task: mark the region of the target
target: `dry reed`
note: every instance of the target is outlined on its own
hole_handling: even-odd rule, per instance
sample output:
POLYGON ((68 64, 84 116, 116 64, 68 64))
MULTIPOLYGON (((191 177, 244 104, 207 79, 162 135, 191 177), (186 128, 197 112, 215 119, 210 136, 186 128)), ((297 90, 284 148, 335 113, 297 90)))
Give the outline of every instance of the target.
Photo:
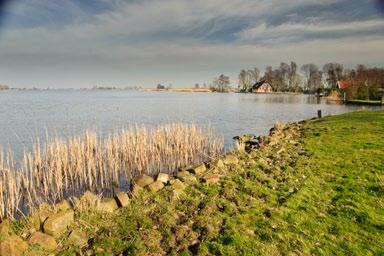
POLYGON ((206 161, 223 153, 223 138, 215 136, 209 127, 199 129, 195 124, 174 123, 161 125, 151 129, 141 126, 134 126, 115 132, 104 138, 94 131, 86 131, 83 135, 71 137, 66 139, 58 137, 50 138, 42 147, 38 138, 32 152, 25 152, 20 163, 16 163, 11 152, 6 154, 0 149, 0 219, 12 218, 44 203, 53 203, 71 196, 77 196, 88 190, 99 194, 112 195, 120 189, 128 189, 132 178, 143 173, 154 176, 160 171, 172 174, 182 167, 206 161))

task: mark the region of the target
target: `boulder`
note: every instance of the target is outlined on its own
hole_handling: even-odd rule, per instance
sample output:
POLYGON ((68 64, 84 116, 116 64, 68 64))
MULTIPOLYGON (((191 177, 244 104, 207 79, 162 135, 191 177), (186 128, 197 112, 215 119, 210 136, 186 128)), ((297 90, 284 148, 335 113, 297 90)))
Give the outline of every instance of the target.
POLYGON ((139 186, 135 185, 134 186, 130 193, 132 197, 137 197, 143 190, 143 188, 139 186))
POLYGON ((169 181, 170 178, 168 174, 164 173, 159 173, 157 179, 157 181, 159 181, 165 184, 169 181))
POLYGON ((88 237, 87 237, 86 233, 81 230, 76 229, 71 232, 68 238, 68 241, 71 245, 79 247, 83 247, 87 245, 88 241, 88 237))
POLYGON ((147 187, 149 191, 154 192, 156 192, 162 189, 164 186, 163 182, 159 181, 157 181, 149 185, 147 186, 149 187, 147 187))
POLYGON ((93 193, 89 191, 86 191, 76 203, 75 205, 76 209, 80 210, 80 211, 89 209, 90 208, 96 208, 99 202, 100 198, 96 195, 93 193))
POLYGON ((239 163, 239 162, 238 158, 234 155, 232 154, 228 154, 224 159, 224 161, 223 159, 224 164, 229 165, 234 165, 239 163))
POLYGON ((196 177, 189 172, 187 171, 181 171, 177 173, 177 177, 181 179, 183 181, 187 183, 192 183, 197 181, 196 177))
POLYGON ((41 232, 36 232, 32 234, 28 240, 31 245, 38 245, 42 247, 42 248, 46 250, 51 251, 55 250, 57 248, 57 244, 55 240, 52 236, 45 234, 41 232))
POLYGON ((11 221, 8 219, 4 219, 0 224, 0 241, 4 240, 13 234, 13 232, 11 228, 11 221))
POLYGON ((72 225, 74 221, 74 212, 73 210, 69 210, 67 211, 59 212, 50 216, 44 223, 43 228, 45 233, 53 236, 56 237, 60 236, 62 233, 66 231, 68 226, 72 225))
POLYGON ((217 168, 221 169, 225 168, 225 166, 222 160, 220 159, 219 159, 215 161, 214 164, 217 168))
POLYGON ((171 181, 171 185, 174 190, 181 190, 181 191, 185 189, 186 185, 178 179, 174 179, 176 180, 171 181))
POLYGON ((140 175, 137 179, 136 177, 135 182, 136 185, 141 187, 145 187, 150 184, 154 182, 154 179, 151 177, 147 175, 143 174, 144 175, 140 175))
POLYGON ((0 242, 0 256, 22 256, 24 253, 28 248, 28 244, 19 237, 15 235, 11 235, 6 239, 0 242))
POLYGON ((123 192, 120 192, 116 194, 115 198, 117 202, 120 207, 127 207, 129 204, 129 198, 127 193, 123 192))
POLYGON ((207 169, 204 163, 202 164, 201 164, 191 169, 191 172, 197 175, 202 175, 207 169))
POLYGON ((102 212, 106 212, 111 213, 118 209, 118 205, 115 199, 113 198, 104 198, 102 199, 101 199, 97 208, 98 211, 102 212))
POLYGON ((214 184, 219 182, 220 180, 220 176, 217 174, 207 174, 209 175, 205 175, 203 178, 203 181, 208 184, 214 184))
POLYGON ((56 208, 60 211, 66 211, 71 209, 72 207, 70 203, 66 200, 63 200, 63 201, 57 204, 56 203, 56 208))
POLYGON ((186 185, 178 179, 176 179, 171 181, 171 185, 173 190, 173 195, 172 200, 177 200, 184 192, 184 188, 185 190, 186 185))

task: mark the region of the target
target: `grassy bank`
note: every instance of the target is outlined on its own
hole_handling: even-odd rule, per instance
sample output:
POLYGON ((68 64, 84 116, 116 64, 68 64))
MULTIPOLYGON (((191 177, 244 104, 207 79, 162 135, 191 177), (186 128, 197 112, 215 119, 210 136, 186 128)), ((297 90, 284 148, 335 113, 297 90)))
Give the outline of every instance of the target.
POLYGON ((384 102, 380 100, 351 100, 347 101, 347 104, 353 104, 370 105, 384 105, 384 102))
MULTIPOLYGON (((93 255, 192 255, 384 255, 384 111, 371 112, 356 112, 287 126, 279 125, 272 130, 270 138, 264 138, 261 148, 247 153, 241 152, 215 163, 209 163, 208 168, 204 173, 193 175, 196 179, 179 177, 186 187, 182 193, 175 193, 174 183, 155 193, 136 191, 128 207, 109 214, 90 211, 76 213, 74 226, 86 232, 89 238, 88 245, 82 248, 68 246, 66 234, 61 236, 60 255, 74 255, 80 251, 93 255)), ((13 227, 18 234, 23 234, 29 225, 18 222, 13 227)), ((26 256, 39 249, 35 247, 27 251, 26 256)))
POLYGON ((297 254, 336 255, 379 255, 383 253, 384 235, 384 112, 357 112, 311 122, 305 125, 305 130, 282 137, 291 137, 293 144, 286 142, 279 142, 266 146, 259 151, 252 152, 248 155, 239 153, 240 163, 232 166, 220 183, 213 185, 207 185, 199 182, 187 188, 186 195, 176 204, 170 202, 169 191, 134 202, 131 208, 105 222, 98 234, 92 246, 96 251, 115 253, 123 251, 133 254, 188 254, 234 255, 238 254, 259 255, 277 255, 292 252, 297 254))

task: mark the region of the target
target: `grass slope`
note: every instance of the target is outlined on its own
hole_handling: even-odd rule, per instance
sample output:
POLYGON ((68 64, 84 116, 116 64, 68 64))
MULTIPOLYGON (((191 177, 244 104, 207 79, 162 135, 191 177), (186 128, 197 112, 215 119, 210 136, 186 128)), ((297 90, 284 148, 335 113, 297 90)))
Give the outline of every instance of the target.
MULTIPOLYGON (((184 196, 177 200, 172 197, 171 187, 167 187, 159 194, 142 193, 137 200, 133 200, 129 208, 115 215, 105 216, 95 213, 79 215, 87 232, 96 235, 88 249, 89 253, 100 255, 122 254, 127 255, 269 255, 384 255, 384 110, 374 112, 357 112, 308 122, 291 133, 286 131, 285 139, 278 140, 278 145, 267 146, 249 153, 236 153, 241 163, 230 167, 219 183, 210 185, 198 182, 188 187, 184 196)), ((61 255, 71 255, 79 251, 75 247, 61 253, 61 255)))

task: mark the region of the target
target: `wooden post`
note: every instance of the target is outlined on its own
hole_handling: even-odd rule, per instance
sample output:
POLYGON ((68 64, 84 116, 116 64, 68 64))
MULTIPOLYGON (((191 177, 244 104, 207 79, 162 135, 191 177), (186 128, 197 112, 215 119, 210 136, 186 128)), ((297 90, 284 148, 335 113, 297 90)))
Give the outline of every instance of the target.
POLYGON ((318 110, 317 114, 318 118, 322 118, 322 111, 320 110, 318 110))
POLYGON ((343 95, 343 99, 344 103, 345 103, 347 99, 346 94, 346 92, 344 92, 343 95))

